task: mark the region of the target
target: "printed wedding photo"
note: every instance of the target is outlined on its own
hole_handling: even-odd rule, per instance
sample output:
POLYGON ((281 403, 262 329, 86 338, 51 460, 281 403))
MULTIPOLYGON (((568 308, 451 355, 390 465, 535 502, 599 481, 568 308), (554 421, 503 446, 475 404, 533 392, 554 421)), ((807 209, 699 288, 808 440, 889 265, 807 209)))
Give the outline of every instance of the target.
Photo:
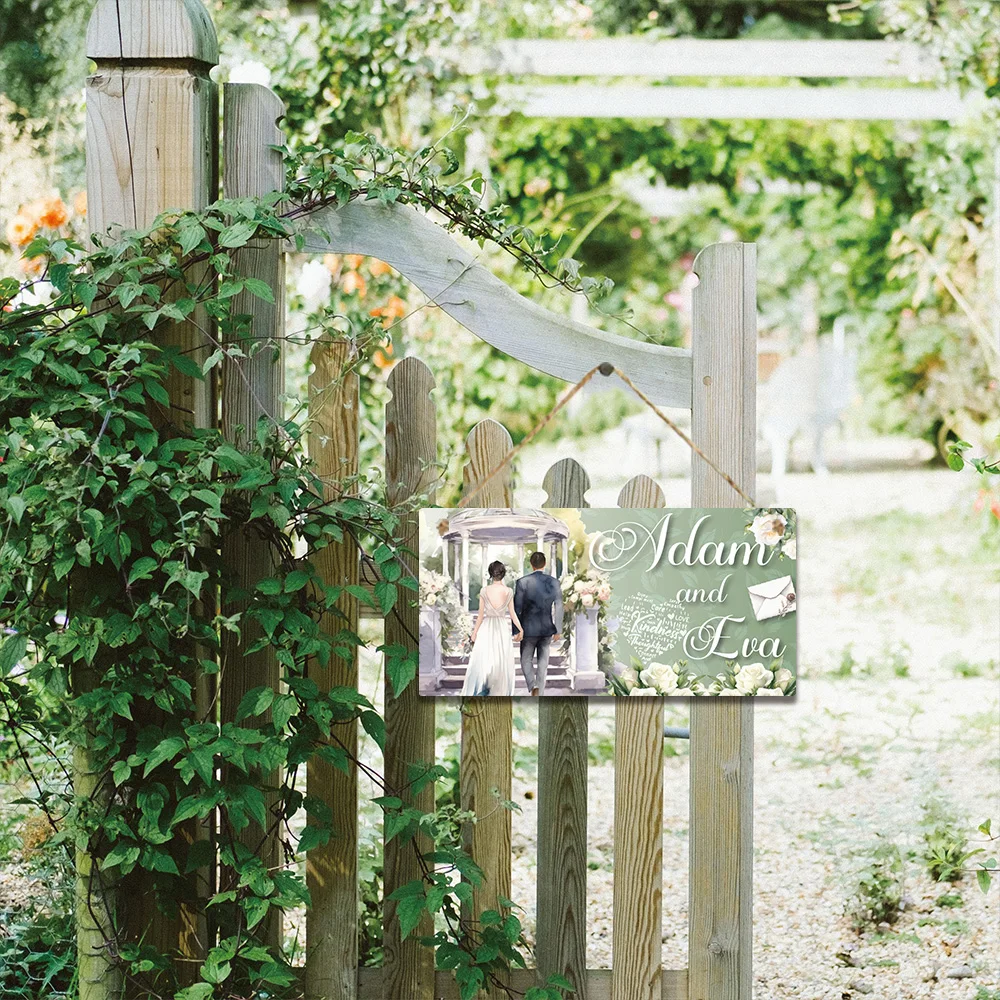
POLYGON ((795 578, 796 539, 794 510, 782 509, 624 509, 435 508, 421 511, 419 591, 420 619, 420 694, 435 696, 792 696, 795 692, 796 607, 795 578))

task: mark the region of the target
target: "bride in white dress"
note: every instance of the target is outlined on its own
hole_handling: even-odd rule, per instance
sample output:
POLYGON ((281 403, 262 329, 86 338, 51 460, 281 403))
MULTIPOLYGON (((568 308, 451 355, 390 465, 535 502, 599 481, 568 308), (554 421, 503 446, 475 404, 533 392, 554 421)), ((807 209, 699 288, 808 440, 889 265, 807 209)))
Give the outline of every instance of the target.
POLYGON ((510 621, 518 631, 517 640, 523 637, 523 629, 513 607, 513 590, 502 583, 507 569, 501 561, 494 561, 488 568, 490 582, 480 591, 480 606, 472 634, 473 646, 462 691, 462 696, 475 697, 488 695, 509 697, 513 694, 515 685, 514 652, 510 621))

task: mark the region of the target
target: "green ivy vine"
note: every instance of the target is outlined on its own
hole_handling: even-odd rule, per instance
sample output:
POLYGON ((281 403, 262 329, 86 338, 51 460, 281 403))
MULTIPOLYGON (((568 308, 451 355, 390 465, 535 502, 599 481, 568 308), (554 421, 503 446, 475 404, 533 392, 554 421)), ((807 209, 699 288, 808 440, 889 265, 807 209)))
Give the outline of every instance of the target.
MULTIPOLYGON (((261 420, 238 450, 215 428, 191 428, 168 394, 169 379, 212 380, 216 366, 251 354, 249 320, 233 307, 241 292, 272 301, 273 289, 236 271, 233 253, 256 239, 298 240, 314 209, 359 197, 431 207, 453 227, 478 240, 493 240, 538 277, 581 291, 595 287, 571 262, 553 263, 546 238, 506 222, 502 208, 481 206, 482 180, 445 182, 452 163, 433 147, 406 158, 361 135, 351 135, 345 155, 311 148, 290 164, 287 198, 219 201, 203 211, 164 213, 148 230, 100 239, 91 251, 66 240, 35 239, 25 251, 39 266, 36 280, 0 280, 0 396, 4 414, 0 454, 0 718, 30 771, 32 743, 74 747, 76 779, 54 795, 39 785, 36 799, 60 844, 86 858, 84 911, 97 939, 96 955, 78 956, 122 980, 127 994, 179 1000, 297 995, 297 974, 281 950, 268 945, 262 930, 276 912, 310 902, 295 861, 334 836, 329 805, 303 794, 299 777, 312 759, 345 771, 359 764, 380 787, 386 839, 410 839, 420 856, 422 876, 392 893, 404 938, 429 914, 438 918, 434 935, 423 939, 469 1000, 488 984, 502 988, 511 966, 523 966, 521 925, 513 901, 471 917, 467 913, 481 872, 460 846, 459 825, 475 818, 450 807, 424 813, 404 800, 447 772, 432 761, 413 765, 406 789, 388 787, 339 737, 355 721, 383 747, 385 721, 358 688, 316 682, 338 661, 352 661, 363 641, 345 611, 351 602, 372 604, 385 616, 413 597, 412 555, 398 541, 400 517, 421 498, 392 510, 375 491, 352 496, 357 481, 321 482, 304 452, 305 415, 261 420), (211 943, 196 973, 143 936, 114 906, 101 900, 122 885, 147 888, 168 917, 184 909, 209 922, 211 943), (221 646, 225 635, 236 636, 243 656, 271 646, 281 667, 281 686, 248 691, 232 720, 221 719, 217 706, 221 646), (315 569, 323 548, 346 541, 359 547, 375 587, 330 585, 315 569), (272 554, 273 572, 255 581, 237 581, 219 552, 239 535, 261 538, 272 554), (205 340, 196 353, 170 346, 163 329, 178 322, 196 323, 205 340), (246 840, 254 829, 281 842, 283 864, 269 868, 246 840), (219 874, 209 893, 202 876, 211 863, 219 874), (52 287, 47 302, 32 298, 43 280, 52 287), (214 817, 216 837, 201 836, 214 817)), ((378 646, 397 696, 416 677, 416 653, 399 643, 378 646)), ((557 976, 526 993, 527 1000, 558 1000, 571 985, 557 976)))

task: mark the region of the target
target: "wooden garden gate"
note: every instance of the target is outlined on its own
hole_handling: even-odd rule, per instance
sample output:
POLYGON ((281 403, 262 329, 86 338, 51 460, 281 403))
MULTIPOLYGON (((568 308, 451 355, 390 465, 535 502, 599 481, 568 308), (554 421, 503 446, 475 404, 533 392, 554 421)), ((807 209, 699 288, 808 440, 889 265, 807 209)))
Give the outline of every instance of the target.
MULTIPOLYGON (((586 699, 552 697, 538 701, 537 966, 541 973, 561 972, 575 984, 580 1000, 749 1000, 751 993, 753 700, 693 699, 690 706, 689 947, 687 969, 662 970, 663 701, 655 698, 616 702, 613 935, 613 969, 586 970, 588 704, 586 699)), ((574 382, 595 364, 610 360, 660 405, 691 407, 693 440, 749 494, 754 491, 756 343, 755 246, 737 243, 711 245, 697 257, 692 350, 664 348, 618 337, 559 316, 519 296, 479 264, 443 230, 411 208, 357 203, 321 211, 305 251, 365 254, 385 260, 458 321, 493 345, 535 368, 574 382)), ((144 226, 166 208, 203 208, 218 196, 218 94, 209 72, 218 59, 214 28, 199 0, 99 0, 88 31, 88 54, 98 65, 87 84, 87 178, 92 229, 144 226)), ((357 777, 318 763, 308 773, 309 792, 330 802, 337 836, 308 854, 307 872, 313 903, 308 916, 304 993, 314 1000, 426 1000, 459 995, 449 973, 434 973, 433 956, 413 939, 402 942, 391 902, 384 905, 384 967, 357 969, 357 777)), ((467 848, 486 876, 474 900, 477 911, 510 894, 511 814, 494 803, 511 798, 512 705, 510 699, 479 699, 462 719, 460 780, 462 804, 482 816, 468 831, 467 848)), ((391 504, 421 494, 434 504, 436 439, 432 373, 416 358, 404 358, 388 377, 392 398, 386 409, 386 476, 391 504)), ((273 92, 256 85, 226 85, 223 192, 233 198, 280 190, 283 166, 270 145, 282 141, 276 122, 283 109, 273 92)), ((331 483, 358 470, 358 376, 342 374, 349 349, 347 342, 316 345, 312 355, 310 452, 331 483)), ((221 365, 221 422, 225 434, 279 412, 284 363, 265 350, 250 359, 221 365)), ((389 785, 403 786, 409 762, 433 760, 435 701, 419 697, 415 680, 398 699, 386 692, 385 774, 389 785)), ((245 294, 236 311, 254 314, 254 335, 266 340, 282 336, 284 267, 281 247, 263 242, 240 251, 242 271, 268 281, 277 293, 274 306, 245 294)), ((512 447, 509 433, 493 420, 484 420, 468 434, 464 486, 478 485, 512 447)), ((278 682, 277 663, 266 649, 225 673, 219 703, 222 720, 231 720, 245 690, 278 682)), ((587 474, 571 459, 563 459, 544 477, 549 506, 586 506, 587 474)), ((216 422, 216 398, 207 384, 177 376, 168 387, 173 405, 184 406, 201 427, 216 422)), ((205 941, 183 911, 175 922, 158 918, 148 940, 195 960, 205 941)), ((738 494, 702 460, 692 464, 693 506, 743 506, 738 494)), ((346 544, 324 549, 320 569, 332 583, 359 582, 359 554, 346 544)), ((417 876, 414 859, 394 841, 385 847, 385 894, 417 876)), ((266 549, 242 538, 225 555, 250 580, 267 574, 266 549)), ((663 506, 662 490, 642 475, 623 486, 619 506, 663 506)), ((492 478, 476 500, 482 506, 513 506, 510 472, 492 478)), ((418 631, 416 607, 403 609, 403 623, 386 620, 386 641, 408 643, 418 631)), ((195 324, 178 324, 167 335, 197 357, 209 350, 195 324)), ((315 677, 326 684, 356 684, 357 668, 340 665, 315 677)), ((536 982, 536 970, 515 973, 510 986, 520 991, 536 982)), ((417 533, 415 515, 404 525, 411 542, 417 533)), ((433 791, 426 789, 417 805, 431 807, 433 791)))

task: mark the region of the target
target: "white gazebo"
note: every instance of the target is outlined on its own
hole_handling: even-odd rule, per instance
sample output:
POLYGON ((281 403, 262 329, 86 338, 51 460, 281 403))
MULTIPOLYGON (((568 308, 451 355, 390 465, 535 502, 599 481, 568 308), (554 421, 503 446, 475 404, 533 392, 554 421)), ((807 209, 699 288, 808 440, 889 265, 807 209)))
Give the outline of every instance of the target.
POLYGON ((469 582, 471 545, 479 545, 482 553, 482 570, 485 575, 487 550, 490 545, 517 546, 519 572, 523 571, 526 546, 546 554, 547 571, 556 576, 557 556, 560 549, 564 571, 568 563, 569 528, 566 524, 544 510, 521 508, 460 509, 449 518, 448 527, 442 534, 442 570, 458 587, 464 607, 468 608, 470 593, 469 582))

